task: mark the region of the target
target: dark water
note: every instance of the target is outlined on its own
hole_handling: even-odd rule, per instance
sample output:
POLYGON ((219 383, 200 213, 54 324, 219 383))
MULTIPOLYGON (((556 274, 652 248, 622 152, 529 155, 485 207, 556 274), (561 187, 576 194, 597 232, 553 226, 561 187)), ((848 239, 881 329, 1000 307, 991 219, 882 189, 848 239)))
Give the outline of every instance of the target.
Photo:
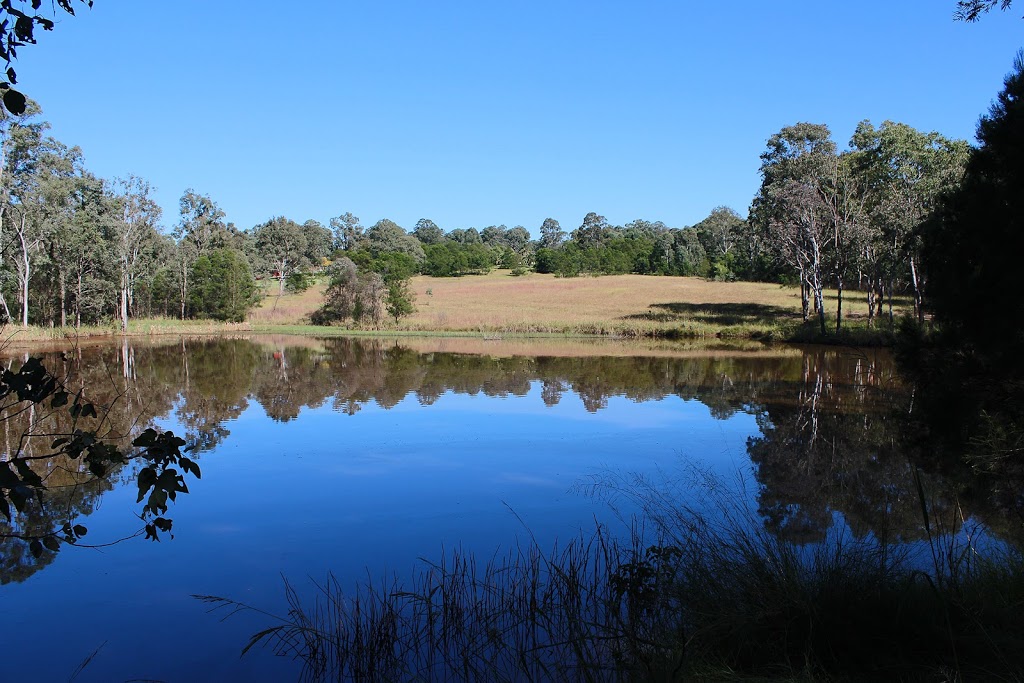
MULTIPOLYGON (((601 496, 585 495, 590 485, 639 474, 651 480, 675 480, 681 501, 689 496, 681 471, 734 482, 737 493, 776 532, 799 542, 817 542, 839 524, 855 535, 913 542, 924 534, 901 415, 910 409, 914 393, 900 383, 887 352, 788 347, 744 350, 560 342, 519 344, 465 340, 373 340, 252 337, 98 346, 45 355, 46 365, 108 409, 101 430, 111 439, 129 439, 150 424, 173 430, 192 444, 204 475, 171 508, 174 538, 155 543, 136 538, 114 543, 139 531, 134 473, 131 464, 87 486, 70 486, 77 463, 39 461, 50 477, 47 504, 6 525, 0 517, 0 534, 23 533, 72 518, 89 528, 88 542, 105 548, 65 548, 34 558, 20 539, 0 540, 0 593, 9 640, 1 680, 68 680, 87 656, 97 652, 75 681, 156 680, 288 680, 298 671, 296 663, 261 650, 239 660, 239 648, 268 620, 250 613, 221 622, 190 594, 225 595, 279 613, 285 610, 282 573, 306 593, 331 570, 344 585, 410 571, 419 558, 439 558, 443 548, 466 547, 486 555, 532 535, 543 546, 603 523, 622 526, 617 517, 633 511, 626 500, 615 513, 601 496)), ((937 494, 932 505, 997 525, 983 507, 968 510, 955 495, 937 494)), ((38 416, 25 413, 2 423, 7 453, 38 416)), ((44 449, 50 442, 36 438, 29 447, 44 449)), ((69 426, 47 425, 52 434, 69 426)))

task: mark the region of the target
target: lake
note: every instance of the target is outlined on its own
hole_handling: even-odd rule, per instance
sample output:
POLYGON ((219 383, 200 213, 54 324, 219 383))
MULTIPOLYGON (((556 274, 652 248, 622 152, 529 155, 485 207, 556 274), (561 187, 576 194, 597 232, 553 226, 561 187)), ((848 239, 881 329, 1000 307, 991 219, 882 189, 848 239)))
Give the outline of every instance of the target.
MULTIPOLYGON (((48 368, 102 407, 102 433, 123 445, 149 425, 172 430, 191 444, 202 473, 170 507, 174 535, 153 543, 138 536, 137 465, 126 466, 89 485, 74 485, 77 463, 39 461, 50 488, 45 505, 0 526, 0 534, 24 534, 70 518, 87 527, 89 548, 64 546, 34 558, 20 539, 0 540, 0 593, 10 640, 2 680, 290 680, 299 664, 261 649, 238 658, 247 637, 269 623, 259 614, 242 613, 224 622, 191 594, 224 595, 278 614, 286 610, 282 576, 310 597, 331 572, 343 586, 408 574, 421 558, 435 560, 457 546, 489 557, 497 550, 534 539, 543 547, 593 529, 596 521, 623 532, 638 503, 621 491, 634 476, 670 489, 680 504, 701 505, 703 481, 726 482, 738 505, 747 505, 770 530, 802 543, 818 542, 839 525, 855 536, 913 543, 925 534, 898 418, 913 401, 886 351, 792 346, 663 344, 603 341, 510 341, 451 338, 376 339, 251 336, 131 341, 38 351, 48 368)), ((22 413, 2 423, 7 454, 38 414, 22 413)), ((29 356, 7 353, 6 366, 16 368, 29 356)), ((60 422, 35 431, 61 432, 70 426, 60 422)), ((40 436, 28 446, 44 451, 50 440, 40 436)), ((936 510, 954 504, 937 494, 936 510)), ((967 515, 985 521, 986 511, 978 508, 967 515)))

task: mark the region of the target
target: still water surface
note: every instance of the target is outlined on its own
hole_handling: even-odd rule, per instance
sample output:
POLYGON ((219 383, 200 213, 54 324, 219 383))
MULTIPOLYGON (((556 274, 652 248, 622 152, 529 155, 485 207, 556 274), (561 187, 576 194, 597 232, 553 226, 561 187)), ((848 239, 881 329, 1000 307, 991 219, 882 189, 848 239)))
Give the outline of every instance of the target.
MULTIPOLYGON (((106 420, 111 436, 136 434, 152 423, 194 443, 203 476, 171 507, 174 537, 155 544, 137 537, 99 549, 69 548, 34 559, 19 540, 0 541, 0 595, 9 641, 1 680, 69 680, 85 657, 97 653, 74 681, 289 680, 299 671, 296 663, 264 651, 238 656, 249 635, 269 622, 249 613, 221 622, 190 594, 224 595, 279 613, 285 612, 282 574, 307 595, 332 571, 343 585, 410 572, 419 558, 438 559, 445 548, 466 547, 487 556, 533 535, 543 547, 592 528, 596 520, 621 530, 632 508, 620 499, 617 512, 601 497, 586 494, 590 484, 636 473, 656 481, 699 471, 732 483, 769 527, 797 541, 817 541, 835 524, 847 524, 853 534, 912 540, 922 534, 893 415, 909 402, 886 352, 784 347, 735 350, 609 343, 404 339, 400 341, 257 336, 93 346, 44 356, 51 371, 71 374, 71 386, 86 386, 93 401, 111 406, 106 420)), ((98 486, 67 489, 50 509, 50 515, 76 514, 94 544, 116 541, 139 530, 134 470, 126 467, 98 486)), ((26 425, 13 418, 3 425, 8 445, 26 425)), ((14 532, 53 521, 15 519, 14 532)))

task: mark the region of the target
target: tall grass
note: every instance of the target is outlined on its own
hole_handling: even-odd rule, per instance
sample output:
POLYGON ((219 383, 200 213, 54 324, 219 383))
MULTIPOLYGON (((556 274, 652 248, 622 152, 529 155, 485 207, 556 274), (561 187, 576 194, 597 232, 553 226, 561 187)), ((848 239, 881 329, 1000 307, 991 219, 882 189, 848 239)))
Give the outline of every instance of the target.
MULTIPOLYGON (((826 542, 805 547, 774 537, 736 493, 712 484, 700 506, 679 506, 673 497, 638 479, 610 487, 642 504, 645 528, 634 526, 625 543, 616 541, 604 526, 544 553, 534 541, 480 563, 474 554, 456 549, 436 563, 424 562, 410 582, 369 582, 350 594, 332 576, 310 601, 286 583, 289 611, 251 639, 245 650, 261 645, 301 660, 305 680, 402 681, 642 681, 783 679, 813 681, 951 681, 1024 679, 1024 563, 1017 551, 989 549, 984 557, 973 539, 960 534, 940 534, 920 488, 930 536, 923 555, 910 546, 891 546, 836 530, 826 542)), ((217 609, 254 609, 229 599, 197 595, 217 609)))

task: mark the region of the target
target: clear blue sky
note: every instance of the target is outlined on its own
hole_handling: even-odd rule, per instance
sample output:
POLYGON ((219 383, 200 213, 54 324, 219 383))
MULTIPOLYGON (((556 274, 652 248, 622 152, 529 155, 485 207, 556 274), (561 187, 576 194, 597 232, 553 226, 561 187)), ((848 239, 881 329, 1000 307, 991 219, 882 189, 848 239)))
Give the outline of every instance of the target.
POLYGON ((593 210, 618 225, 639 217, 680 227, 698 222, 716 205, 729 205, 744 214, 759 183, 757 168, 767 137, 800 120, 828 124, 842 147, 860 119, 897 121, 972 141, 977 119, 992 101, 1024 40, 1024 7, 990 14, 974 25, 953 21, 954 0, 777 1, 484 2, 410 1, 217 2, 208 0, 98 0, 19 53, 19 84, 40 103, 57 139, 83 148, 88 168, 103 178, 135 173, 155 184, 167 227, 178 221, 177 200, 188 186, 212 197, 241 229, 250 228, 274 215, 323 221, 350 210, 367 226, 385 216, 410 230, 418 218, 430 217, 444 229, 521 224, 535 234, 547 215, 571 231, 593 210))

